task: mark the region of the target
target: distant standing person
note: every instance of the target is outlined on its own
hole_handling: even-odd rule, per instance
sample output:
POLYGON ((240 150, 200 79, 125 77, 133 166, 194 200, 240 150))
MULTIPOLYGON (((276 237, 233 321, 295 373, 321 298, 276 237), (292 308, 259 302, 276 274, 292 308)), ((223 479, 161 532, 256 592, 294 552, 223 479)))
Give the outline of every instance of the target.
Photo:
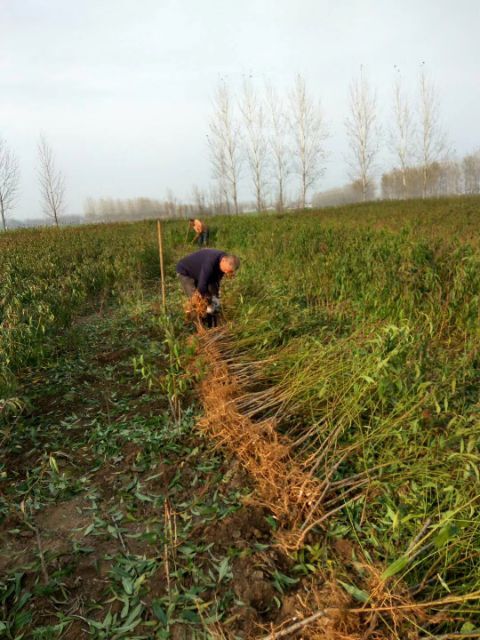
POLYGON ((205 223, 198 219, 191 218, 189 221, 189 227, 195 231, 195 236, 193 239, 192 243, 196 242, 199 247, 207 246, 209 238, 209 230, 205 223))
POLYGON ((240 261, 237 256, 215 249, 202 249, 184 257, 177 263, 176 271, 182 287, 186 295, 191 298, 196 291, 207 300, 211 309, 208 313, 216 313, 220 307, 219 294, 221 281, 224 275, 232 278, 240 265, 240 261))

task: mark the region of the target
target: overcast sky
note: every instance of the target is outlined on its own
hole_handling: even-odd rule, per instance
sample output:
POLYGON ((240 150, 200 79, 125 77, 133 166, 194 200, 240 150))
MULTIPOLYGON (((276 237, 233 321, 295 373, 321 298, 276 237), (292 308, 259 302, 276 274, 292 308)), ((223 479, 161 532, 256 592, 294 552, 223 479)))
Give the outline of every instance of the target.
MULTIPOLYGON (((422 61, 435 82, 440 100, 442 121, 458 157, 480 147, 479 107, 480 103, 480 1, 473 0, 0 0, 0 134, 19 157, 21 168, 21 193, 14 217, 35 217, 41 215, 36 174, 38 136, 44 132, 66 177, 68 213, 80 213, 87 196, 124 198, 142 196, 162 199, 170 187, 180 198, 189 198, 193 183, 206 188, 211 180, 206 137, 214 90, 221 76, 237 88, 246 73, 261 85, 266 79, 282 90, 287 90, 298 72, 304 75, 308 89, 321 101, 330 130, 328 166, 318 190, 348 182, 344 120, 348 111, 348 86, 363 64, 372 85, 376 88, 380 119, 386 128, 390 117, 394 64, 401 70, 413 100, 422 61)), ((382 153, 382 167, 392 165, 388 152, 382 153)), ((243 194, 248 193, 248 181, 244 181, 243 194)))

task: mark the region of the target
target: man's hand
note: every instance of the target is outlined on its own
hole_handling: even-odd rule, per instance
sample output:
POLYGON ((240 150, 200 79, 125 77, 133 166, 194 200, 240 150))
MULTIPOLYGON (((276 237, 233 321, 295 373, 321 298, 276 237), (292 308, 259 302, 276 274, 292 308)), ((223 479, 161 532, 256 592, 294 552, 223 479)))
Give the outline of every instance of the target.
POLYGON ((216 296, 212 296, 209 304, 207 307, 207 313, 212 314, 219 312, 221 307, 220 299, 216 296))

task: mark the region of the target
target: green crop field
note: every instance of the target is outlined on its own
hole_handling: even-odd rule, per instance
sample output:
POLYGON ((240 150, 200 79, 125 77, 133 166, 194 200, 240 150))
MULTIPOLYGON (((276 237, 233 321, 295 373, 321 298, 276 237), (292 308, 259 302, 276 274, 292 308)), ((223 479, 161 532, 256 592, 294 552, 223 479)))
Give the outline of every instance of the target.
POLYGON ((371 203, 316 211, 211 218, 211 245, 239 255, 243 264, 237 277, 223 285, 224 324, 209 337, 198 337, 183 317, 182 300, 175 276, 175 261, 191 249, 185 243, 186 221, 164 222, 167 312, 160 306, 156 226, 150 222, 8 233, 1 236, 0 322, 0 630, 6 638, 257 638, 325 608, 337 611, 305 626, 302 637, 419 639, 480 636, 480 198, 371 203), (278 532, 288 526, 257 496, 262 483, 195 425, 202 422, 201 382, 209 374, 201 343, 218 334, 219 352, 238 388, 235 407, 254 424, 271 420, 280 436, 291 442, 294 459, 323 487, 320 522, 299 523, 302 544, 288 551, 278 543, 278 532))

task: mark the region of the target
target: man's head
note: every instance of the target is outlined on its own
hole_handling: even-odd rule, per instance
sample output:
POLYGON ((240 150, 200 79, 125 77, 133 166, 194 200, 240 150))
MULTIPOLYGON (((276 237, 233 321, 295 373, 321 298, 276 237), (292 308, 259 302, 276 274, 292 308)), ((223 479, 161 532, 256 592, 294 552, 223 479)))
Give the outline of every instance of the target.
POLYGON ((221 258, 219 265, 221 271, 228 277, 233 277, 240 266, 240 261, 238 257, 231 254, 227 254, 221 258))
POLYGON ((192 218, 190 218, 189 221, 189 226, 192 227, 193 227, 195 220, 192 218))

